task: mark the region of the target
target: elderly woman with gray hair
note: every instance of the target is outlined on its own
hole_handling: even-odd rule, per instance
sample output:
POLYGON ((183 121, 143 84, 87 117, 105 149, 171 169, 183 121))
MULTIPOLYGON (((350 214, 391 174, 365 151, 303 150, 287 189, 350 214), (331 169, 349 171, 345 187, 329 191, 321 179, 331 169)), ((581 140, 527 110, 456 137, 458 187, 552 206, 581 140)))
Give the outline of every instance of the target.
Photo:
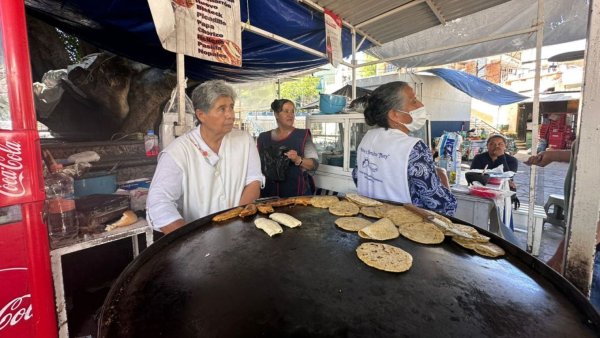
POLYGON ((406 82, 396 81, 379 86, 370 96, 364 112, 367 125, 378 127, 368 131, 360 142, 357 153, 357 167, 355 171, 358 193, 370 197, 404 203, 408 203, 448 215, 453 215, 458 205, 447 185, 447 177, 442 173, 442 180, 439 176, 433 161, 432 153, 422 140, 408 135, 409 132, 417 131, 424 126, 428 116, 424 106, 416 97, 412 88, 406 82))
POLYGON ((147 219, 154 229, 167 234, 194 220, 215 212, 251 202, 258 198, 264 179, 261 173, 260 161, 256 145, 251 135, 244 131, 233 129, 234 119, 234 104, 236 95, 233 89, 222 80, 202 82, 192 93, 192 99, 199 126, 176 139, 159 154, 158 163, 150 188, 147 203, 147 219))

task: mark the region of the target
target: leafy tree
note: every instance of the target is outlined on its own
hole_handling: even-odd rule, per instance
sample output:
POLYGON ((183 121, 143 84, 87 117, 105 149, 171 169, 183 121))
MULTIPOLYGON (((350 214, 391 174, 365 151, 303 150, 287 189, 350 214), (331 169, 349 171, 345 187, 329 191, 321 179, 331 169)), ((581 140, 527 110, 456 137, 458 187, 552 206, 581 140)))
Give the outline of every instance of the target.
POLYGON ((314 101, 318 99, 319 93, 317 87, 319 83, 320 79, 318 77, 306 76, 307 77, 302 77, 292 81, 283 82, 281 85, 281 98, 288 99, 296 103, 297 107, 314 101))
POLYGON ((250 111, 269 111, 271 102, 276 98, 276 84, 271 82, 266 83, 262 83, 242 84, 234 85, 238 95, 238 99, 236 103, 236 110, 240 110, 245 112, 250 111))
MULTIPOLYGON (((361 78, 365 78, 373 76, 377 75, 376 74, 377 64, 372 65, 359 68, 358 67, 359 73, 359 77, 361 78)), ((364 62, 369 62, 373 61, 378 60, 378 59, 368 54, 365 54, 365 58, 364 62)))
POLYGON ((56 27, 56 31, 60 39, 63 42, 65 50, 68 52, 69 58, 72 63, 76 63, 80 61, 83 56, 80 48, 80 44, 78 39, 74 36, 68 34, 64 32, 57 28, 56 27))

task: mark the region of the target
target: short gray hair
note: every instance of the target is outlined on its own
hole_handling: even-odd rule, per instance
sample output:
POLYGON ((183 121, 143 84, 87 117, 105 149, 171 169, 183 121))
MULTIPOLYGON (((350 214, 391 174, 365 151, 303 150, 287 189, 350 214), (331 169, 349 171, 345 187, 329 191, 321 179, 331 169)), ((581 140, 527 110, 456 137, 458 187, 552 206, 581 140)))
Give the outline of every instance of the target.
POLYGON ((235 103, 236 98, 236 94, 233 88, 224 81, 222 80, 210 80, 201 84, 194 89, 192 93, 192 100, 194 109, 200 110, 207 113, 218 98, 223 96, 227 97, 231 97, 235 103))
POLYGON ((400 81, 394 81, 382 85, 375 89, 369 98, 364 112, 366 123, 371 126, 376 125, 380 127, 389 128, 388 113, 391 110, 401 111, 404 106, 404 97, 401 92, 404 88, 409 86, 406 82, 400 81))

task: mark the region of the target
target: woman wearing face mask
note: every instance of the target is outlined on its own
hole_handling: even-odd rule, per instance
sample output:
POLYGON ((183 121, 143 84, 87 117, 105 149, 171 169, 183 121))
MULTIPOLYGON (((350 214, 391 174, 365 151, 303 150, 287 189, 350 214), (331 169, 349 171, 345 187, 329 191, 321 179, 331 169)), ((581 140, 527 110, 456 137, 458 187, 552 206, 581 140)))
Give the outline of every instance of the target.
POLYGON ((265 185, 261 192, 261 197, 269 197, 273 196, 288 197, 314 194, 314 182, 308 172, 316 170, 318 163, 318 154, 309 129, 298 129, 294 127, 295 115, 295 106, 292 101, 285 99, 278 99, 273 101, 271 105, 278 127, 270 131, 261 133, 258 138, 257 144, 262 164, 263 173, 266 178, 265 185), (285 180, 274 179, 272 171, 274 163, 269 163, 268 155, 272 160, 275 156, 286 157, 290 160, 285 163, 285 180), (275 151, 277 155, 270 155, 275 151))
POLYGON ((367 132, 358 147, 356 176, 358 193, 370 197, 404 203, 411 203, 417 206, 452 216, 457 208, 456 199, 438 176, 430 149, 422 140, 408 135, 408 133, 422 128, 429 116, 421 102, 417 100, 413 89, 405 82, 398 81, 385 84, 377 88, 370 97, 364 113, 367 125, 379 127, 367 132))

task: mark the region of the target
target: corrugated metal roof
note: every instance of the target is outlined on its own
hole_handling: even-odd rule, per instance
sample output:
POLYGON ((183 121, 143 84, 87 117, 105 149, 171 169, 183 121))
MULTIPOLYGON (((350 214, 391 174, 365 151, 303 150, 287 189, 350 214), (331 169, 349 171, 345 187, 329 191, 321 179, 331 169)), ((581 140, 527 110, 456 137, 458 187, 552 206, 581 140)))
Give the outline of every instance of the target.
POLYGON ((383 0, 313 0, 317 5, 330 10, 349 23, 383 44, 441 24, 445 21, 449 21, 472 14, 477 12, 510 1, 507 0, 383 0))
MULTIPOLYGON (((553 93, 539 93, 539 102, 552 102, 563 101, 580 100, 581 96, 581 92, 557 92, 553 93)), ((533 97, 525 100, 521 101, 521 103, 533 103, 533 97)))

